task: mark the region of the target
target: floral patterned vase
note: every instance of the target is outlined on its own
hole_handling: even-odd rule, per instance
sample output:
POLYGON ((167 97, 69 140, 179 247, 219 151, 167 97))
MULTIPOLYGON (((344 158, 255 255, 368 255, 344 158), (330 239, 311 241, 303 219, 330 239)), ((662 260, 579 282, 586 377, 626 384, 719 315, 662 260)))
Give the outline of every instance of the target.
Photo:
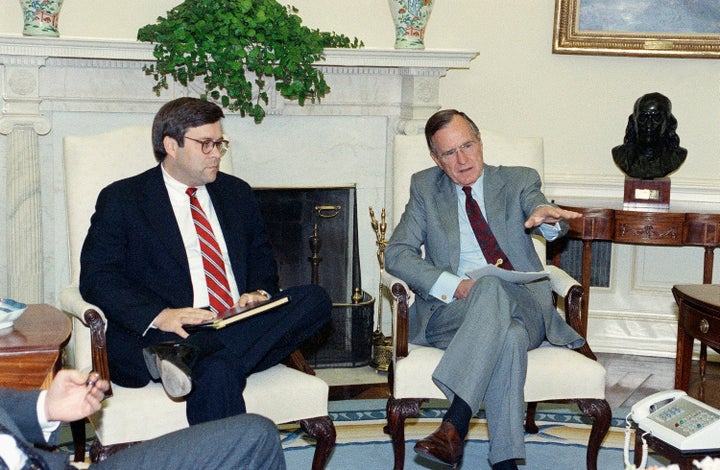
POLYGON ((24 22, 23 35, 32 36, 59 36, 58 23, 58 17, 63 0, 20 0, 20 4, 23 10, 24 18, 24 22))
POLYGON ((424 49, 424 36, 425 30, 433 5, 433 0, 389 0, 389 4, 395 27, 396 38, 395 45, 395 49, 424 49))

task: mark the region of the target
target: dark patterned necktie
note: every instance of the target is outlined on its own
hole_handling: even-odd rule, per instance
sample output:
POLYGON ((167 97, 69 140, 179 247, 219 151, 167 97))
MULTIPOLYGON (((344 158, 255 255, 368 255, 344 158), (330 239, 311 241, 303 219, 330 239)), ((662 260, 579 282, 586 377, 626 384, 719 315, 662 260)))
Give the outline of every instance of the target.
POLYGON ((472 196, 472 188, 465 185, 462 189, 466 196, 465 204, 467 215, 476 238, 487 262, 509 270, 513 270, 513 266, 499 245, 486 220, 483 215, 477 202, 472 196))
POLYGON ((233 302, 222 254, 209 221, 204 212, 196 196, 197 188, 190 187, 185 192, 190 197, 191 212, 195 228, 199 238, 203 264, 209 296, 210 307, 217 314, 232 308, 233 302))

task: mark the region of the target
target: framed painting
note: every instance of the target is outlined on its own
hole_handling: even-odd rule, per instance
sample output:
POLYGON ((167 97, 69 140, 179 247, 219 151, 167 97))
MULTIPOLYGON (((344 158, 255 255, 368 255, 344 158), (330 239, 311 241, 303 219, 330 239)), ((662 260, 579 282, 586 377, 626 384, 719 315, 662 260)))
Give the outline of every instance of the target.
POLYGON ((570 54, 672 57, 699 58, 720 58, 720 2, 716 0, 556 0, 553 45, 553 53, 570 54))

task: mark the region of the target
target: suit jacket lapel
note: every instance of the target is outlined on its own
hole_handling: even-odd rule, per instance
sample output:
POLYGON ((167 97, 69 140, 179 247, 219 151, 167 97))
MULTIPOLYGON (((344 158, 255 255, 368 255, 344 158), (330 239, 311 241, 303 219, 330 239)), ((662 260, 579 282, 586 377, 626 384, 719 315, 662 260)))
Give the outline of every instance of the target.
POLYGON ((141 197, 140 206, 145 216, 156 233, 158 242, 164 245, 168 254, 184 268, 189 280, 189 268, 186 254, 181 234, 177 224, 169 222, 176 220, 164 182, 159 164, 149 175, 145 182, 141 197))
POLYGON ((507 199, 505 196, 505 190, 506 182, 497 174, 497 167, 485 165, 484 170, 485 175, 484 180, 484 197, 485 209, 487 213, 485 216, 495 237, 503 251, 510 256, 508 252, 508 228, 506 222, 506 214, 508 214, 507 199))
POLYGON ((458 216, 458 201, 454 183, 442 172, 437 184, 438 186, 435 196, 439 217, 443 232, 447 235, 447 246, 451 272, 456 272, 459 266, 460 256, 460 238, 458 216))

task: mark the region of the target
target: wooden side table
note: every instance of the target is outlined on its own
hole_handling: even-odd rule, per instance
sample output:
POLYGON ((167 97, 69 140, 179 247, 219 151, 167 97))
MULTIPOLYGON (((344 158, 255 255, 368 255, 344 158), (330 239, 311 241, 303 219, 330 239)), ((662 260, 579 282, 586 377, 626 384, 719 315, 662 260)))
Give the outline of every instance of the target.
MULTIPOLYGON (((693 285, 677 285, 673 287, 672 291, 679 308, 676 363, 675 374, 675 388, 688 392, 690 387, 690 378, 693 346, 696 338, 703 344, 718 350, 720 349, 720 284, 695 284, 693 285)), ((701 386, 699 400, 707 402, 704 396, 704 387, 701 386)), ((700 376, 705 376, 702 371, 700 376)))
POLYGON ((62 366, 62 348, 68 343, 72 328, 72 323, 65 313, 49 305, 43 304, 29 305, 27 309, 15 322, 13 331, 0 337, 0 386, 9 388, 22 389, 38 389, 47 388, 55 374, 62 366))
MULTIPOLYGON (((670 460, 671 463, 678 464, 680 470, 692 470, 696 468, 693 464, 694 460, 700 461, 707 456, 714 458, 720 457, 720 452, 688 452, 684 453, 672 446, 649 434, 644 435, 649 448, 670 460)), ((642 437, 645 432, 639 428, 635 432, 634 463, 637 467, 640 465, 642 457, 642 437)))

